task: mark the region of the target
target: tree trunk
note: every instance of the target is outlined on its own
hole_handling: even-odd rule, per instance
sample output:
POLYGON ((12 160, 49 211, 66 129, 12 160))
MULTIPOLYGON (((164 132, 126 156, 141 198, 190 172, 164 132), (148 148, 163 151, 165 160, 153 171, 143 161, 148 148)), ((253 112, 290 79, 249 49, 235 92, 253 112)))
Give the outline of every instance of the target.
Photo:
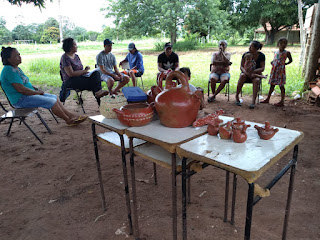
POLYGON ((301 46, 300 57, 299 63, 301 67, 303 64, 305 49, 305 35, 303 19, 302 8, 302 1, 300 0, 298 0, 298 15, 299 19, 300 33, 300 42, 301 46))
POLYGON ((277 32, 277 30, 273 29, 270 30, 272 31, 268 31, 268 34, 266 44, 273 44, 275 39, 275 35, 277 32))
POLYGON ((58 0, 59 10, 59 25, 60 39, 60 43, 62 43, 63 39, 63 29, 62 31, 63 25, 63 21, 61 13, 60 0, 58 0))
POLYGON ((305 79, 305 89, 309 88, 308 87, 308 83, 314 79, 318 65, 318 60, 320 57, 320 50, 319 52, 320 46, 320 0, 319 0, 315 10, 315 14, 314 23, 312 31, 311 42, 310 48, 307 61, 305 79))

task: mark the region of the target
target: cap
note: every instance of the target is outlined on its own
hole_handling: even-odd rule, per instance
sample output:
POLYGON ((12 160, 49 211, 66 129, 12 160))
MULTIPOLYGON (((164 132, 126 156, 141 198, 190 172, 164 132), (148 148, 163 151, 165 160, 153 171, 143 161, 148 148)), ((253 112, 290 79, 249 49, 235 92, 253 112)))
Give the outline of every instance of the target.
POLYGON ((167 42, 165 45, 165 49, 168 48, 172 48, 172 46, 171 42, 167 42))
POLYGON ((129 43, 128 48, 129 52, 130 51, 136 48, 134 43, 129 43))
POLYGON ((105 39, 104 42, 105 47, 107 45, 114 44, 114 42, 113 42, 109 39, 105 39))

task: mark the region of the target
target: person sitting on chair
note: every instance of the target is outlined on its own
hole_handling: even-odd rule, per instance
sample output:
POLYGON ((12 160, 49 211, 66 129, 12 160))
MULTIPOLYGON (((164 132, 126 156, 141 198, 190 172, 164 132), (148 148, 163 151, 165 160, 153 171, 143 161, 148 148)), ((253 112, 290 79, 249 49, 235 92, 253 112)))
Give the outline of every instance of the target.
POLYGON ((108 91, 102 90, 101 84, 101 80, 99 72, 93 72, 90 76, 86 75, 91 67, 87 66, 84 69, 81 61, 78 55, 76 54, 77 50, 77 44, 73 38, 67 38, 63 40, 63 45, 62 47, 65 53, 62 56, 60 62, 60 69, 62 77, 63 83, 60 94, 60 99, 63 103, 67 97, 66 90, 68 88, 83 90, 88 90, 92 91, 94 95, 97 100, 98 104, 100 104, 100 98, 108 94, 108 91))
POLYGON ((119 64, 119 68, 124 62, 128 62, 129 64, 130 69, 124 71, 126 72, 123 72, 127 75, 129 75, 132 80, 133 86, 136 86, 136 77, 140 77, 142 76, 144 72, 143 59, 142 55, 136 48, 135 44, 133 43, 129 43, 128 48, 129 52, 125 58, 126 59, 122 60, 119 64))
POLYGON ((159 81, 161 81, 166 78, 166 73, 170 72, 172 69, 172 71, 179 70, 179 59, 178 55, 174 52, 172 50, 172 44, 169 42, 167 42, 164 47, 164 52, 162 53, 158 56, 158 68, 159 72, 157 75, 157 85, 159 86, 161 85, 162 87, 162 82, 160 85, 159 81), (159 78, 160 74, 162 76, 160 80, 159 78))
POLYGON ((229 72, 231 63, 230 61, 231 57, 231 53, 225 51, 227 47, 227 41, 225 40, 220 40, 219 43, 219 51, 213 53, 211 61, 211 72, 209 76, 209 80, 211 84, 211 89, 213 94, 212 96, 208 98, 208 102, 212 102, 216 100, 215 99, 218 93, 224 88, 226 83, 228 82, 230 78, 230 74, 229 72), (220 83, 221 82, 219 86, 216 91, 216 84, 220 79, 220 83))
POLYGON ((86 120, 88 116, 79 116, 72 113, 65 109, 62 104, 56 96, 52 94, 47 94, 40 90, 36 90, 31 84, 28 78, 18 66, 22 61, 20 54, 15 48, 7 47, 8 48, 2 47, 1 56, 4 67, 3 67, 0 78, 1 85, 9 100, 12 105, 16 108, 35 108, 42 107, 47 109, 51 109, 53 113, 64 120, 69 125, 76 125, 86 120))
POLYGON ((117 67, 116 59, 114 55, 111 53, 112 49, 112 44, 115 44, 109 39, 105 39, 104 42, 104 50, 99 53, 96 58, 97 64, 99 68, 99 71, 101 75, 101 79, 106 82, 110 93, 110 95, 117 95, 117 93, 122 87, 128 83, 130 79, 129 76, 125 75, 124 73, 120 73, 117 67), (116 88, 112 90, 115 80, 119 82, 116 88))

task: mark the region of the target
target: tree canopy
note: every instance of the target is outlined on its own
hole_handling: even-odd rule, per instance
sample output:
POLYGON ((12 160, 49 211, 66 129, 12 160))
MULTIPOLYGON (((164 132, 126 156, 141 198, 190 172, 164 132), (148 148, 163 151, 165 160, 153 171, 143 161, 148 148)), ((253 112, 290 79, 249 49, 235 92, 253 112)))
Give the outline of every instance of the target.
MULTIPOLYGON (((46 0, 9 0, 7 1, 14 5, 19 5, 20 7, 22 3, 33 3, 35 7, 36 6, 41 8, 45 7, 45 4, 46 0)), ((48 0, 51 1, 52 3, 52 0, 48 0)))

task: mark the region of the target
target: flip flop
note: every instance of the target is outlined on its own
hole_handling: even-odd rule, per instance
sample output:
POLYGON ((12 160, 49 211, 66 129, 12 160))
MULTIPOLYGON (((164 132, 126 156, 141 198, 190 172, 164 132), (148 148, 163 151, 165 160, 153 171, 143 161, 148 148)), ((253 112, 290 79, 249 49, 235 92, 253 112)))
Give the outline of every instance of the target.
POLYGON ((250 104, 249 107, 249 109, 254 109, 255 108, 255 104, 250 104))
POLYGON ((240 101, 236 101, 235 104, 238 106, 242 106, 241 102, 240 101))
POLYGON ((267 99, 264 100, 259 103, 267 103, 265 104, 269 103, 269 100, 265 100, 267 99))
POLYGON ((282 103, 275 103, 274 106, 279 107, 283 107, 285 105, 282 103))
POLYGON ((78 125, 86 120, 87 120, 88 116, 82 115, 84 116, 79 116, 78 118, 74 120, 70 123, 66 124, 69 126, 74 126, 78 125))
POLYGON ((215 97, 214 96, 210 96, 212 97, 209 97, 207 101, 210 103, 215 101, 215 97))

